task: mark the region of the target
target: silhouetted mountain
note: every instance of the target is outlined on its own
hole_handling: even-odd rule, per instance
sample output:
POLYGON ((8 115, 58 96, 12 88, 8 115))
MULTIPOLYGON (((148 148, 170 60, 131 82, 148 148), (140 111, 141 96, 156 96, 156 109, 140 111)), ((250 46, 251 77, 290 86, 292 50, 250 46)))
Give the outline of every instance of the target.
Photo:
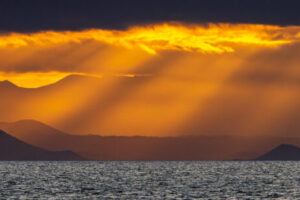
POLYGON ((4 95, 8 95, 8 96, 16 94, 16 92, 18 92, 23 91, 21 90, 26 88, 21 88, 19 87, 7 80, 3 81, 0 81, 0 92, 3 94, 0 96, 4 95))
POLYGON ((60 141, 65 141, 68 137, 69 139, 69 135, 49 126, 40 122, 33 120, 22 120, 15 122, 11 123, 5 122, 0 122, 0 129, 1 129, 9 133, 20 140, 38 147, 49 150, 65 150, 65 148, 61 148, 60 141))
POLYGON ((282 144, 278 146, 265 154, 257 158, 256 160, 268 160, 273 161, 271 160, 286 161, 299 161, 300 159, 300 148, 297 147, 292 145, 286 144, 282 144))
POLYGON ((55 152, 47 151, 31 145, 25 143, 9 135, 1 130, 0 131, 0 160, 54 160, 60 161, 65 160, 83 160, 83 158, 74 153, 70 151, 65 151, 55 152))
MULTIPOLYGON (((72 86, 72 87, 80 90, 82 86, 87 85, 96 85, 101 84, 102 80, 102 78, 98 78, 93 76, 89 76, 72 74, 73 75, 69 75, 60 80, 56 82, 42 87, 37 88, 33 88, 36 90, 40 90, 51 89, 56 88, 60 86, 68 86, 68 87, 72 86), (79 84, 76 84, 77 83, 79 84)), ((29 89, 30 91, 30 87, 25 89, 29 89)))
POLYGON ((257 157, 267 150, 284 142, 292 144, 300 144, 300 138, 264 137, 218 136, 172 137, 166 137, 162 138, 156 137, 129 137, 103 136, 89 135, 85 136, 75 135, 71 135, 58 130, 40 122, 32 120, 23 120, 12 123, 0 123, 0 128, 11 134, 15 137, 25 142, 41 148, 53 151, 71 150, 76 153, 86 158, 93 160, 226 160, 239 159, 246 160, 253 159, 257 157), (254 150, 251 152, 248 150, 254 150))
POLYGON ((5 81, 0 81, 0 87, 3 88, 9 88, 18 87, 9 81, 7 80, 3 80, 5 81))

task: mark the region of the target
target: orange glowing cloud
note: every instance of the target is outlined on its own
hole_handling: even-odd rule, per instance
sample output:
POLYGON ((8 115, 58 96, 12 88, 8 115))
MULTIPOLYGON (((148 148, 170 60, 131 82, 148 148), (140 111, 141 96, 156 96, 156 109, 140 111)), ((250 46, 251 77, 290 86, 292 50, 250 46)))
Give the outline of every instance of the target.
POLYGON ((121 31, 94 29, 75 32, 70 31, 58 32, 50 31, 28 34, 13 33, 0 36, 0 48, 11 47, 15 48, 34 45, 40 46, 55 45, 65 43, 80 43, 84 41, 91 40, 116 46, 120 46, 129 49, 141 49, 151 54, 155 54, 161 50, 172 50, 207 53, 214 53, 233 52, 236 44, 249 44, 273 47, 283 44, 290 43, 299 38, 300 27, 284 27, 265 25, 242 25, 220 24, 208 24, 207 26, 199 25, 184 25, 183 24, 164 24, 132 27, 127 30, 121 31))
MULTIPOLYGON (((0 80, 8 80, 19 86, 26 87, 38 87, 53 83, 70 74, 80 74, 97 76, 108 75, 116 76, 121 75, 126 75, 133 76, 137 74, 148 75, 152 75, 151 65, 160 62, 166 62, 170 59, 174 59, 174 55, 169 56, 171 51, 178 53, 196 53, 195 57, 203 55, 212 54, 218 55, 225 54, 232 54, 237 52, 241 55, 246 53, 250 54, 266 48, 271 49, 275 49, 289 44, 293 44, 300 40, 300 27, 294 26, 283 27, 266 25, 226 24, 211 24, 205 25, 171 23, 167 24, 161 24, 131 27, 126 30, 107 30, 95 29, 79 31, 65 31, 61 32, 49 31, 25 34, 19 33, 0 34, 0 58, 1 62, 0 67, 0 80)), ((200 58, 206 60, 205 56, 200 58)))
MULTIPOLYGON (((221 24, 197 25, 173 24, 175 23, 133 27, 123 31, 103 30, 92 30, 57 32, 50 31, 29 34, 13 33, 0 36, 0 80, 8 80, 21 87, 35 88, 57 82, 50 87, 44 87, 36 89, 19 89, 8 92, 12 86, 7 87, 5 92, 0 93, 0 121, 9 120, 34 119, 44 122, 71 133, 89 133, 107 135, 130 135, 171 136, 187 134, 262 134, 273 132, 275 126, 279 135, 293 126, 288 125, 293 122, 289 117, 299 118, 300 80, 299 59, 300 41, 300 27, 285 27, 262 25, 221 24), (66 77, 73 74, 85 75, 66 77)), ((295 121, 294 127, 299 127, 295 121)))

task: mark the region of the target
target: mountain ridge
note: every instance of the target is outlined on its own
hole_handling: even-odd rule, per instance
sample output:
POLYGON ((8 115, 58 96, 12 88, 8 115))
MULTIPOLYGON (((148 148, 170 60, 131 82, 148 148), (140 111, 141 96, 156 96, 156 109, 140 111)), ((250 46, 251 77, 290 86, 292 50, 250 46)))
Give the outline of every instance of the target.
POLYGON ((26 143, 12 136, 0 129, 0 160, 17 160, 24 161, 26 160, 31 161, 29 160, 36 161, 62 161, 69 160, 67 161, 78 160, 85 160, 84 158, 76 154, 69 150, 63 151, 48 151, 34 146, 26 143))
POLYGON ((15 85, 15 84, 8 80, 2 80, 4 81, 0 81, 0 88, 8 89, 11 88, 19 88, 19 86, 15 85))
POLYGON ((53 151, 71 150, 76 153, 90 160, 231 160, 235 159, 250 160, 257 158, 265 152, 284 141, 293 144, 300 144, 300 138, 263 138, 240 136, 192 136, 170 137, 161 137, 127 136, 111 136, 89 135, 74 135, 64 132, 38 121, 32 120, 23 120, 12 123, 6 123, 10 125, 5 127, 0 122, 0 129, 4 129, 15 137, 25 142, 41 148, 53 151))

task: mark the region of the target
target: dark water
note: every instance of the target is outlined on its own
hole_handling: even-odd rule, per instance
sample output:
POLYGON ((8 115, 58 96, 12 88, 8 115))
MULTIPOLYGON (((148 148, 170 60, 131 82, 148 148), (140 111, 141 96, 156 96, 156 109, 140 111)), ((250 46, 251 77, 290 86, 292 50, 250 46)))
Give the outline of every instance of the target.
POLYGON ((263 198, 294 199, 300 199, 300 162, 0 162, 0 199, 258 199, 263 198))

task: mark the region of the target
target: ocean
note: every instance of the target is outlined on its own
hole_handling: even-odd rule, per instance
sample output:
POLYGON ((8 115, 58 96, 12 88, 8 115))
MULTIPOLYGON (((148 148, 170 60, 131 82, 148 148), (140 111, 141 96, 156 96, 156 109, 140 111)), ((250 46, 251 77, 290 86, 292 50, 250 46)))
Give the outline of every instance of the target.
POLYGON ((4 161, 0 163, 0 199, 263 199, 300 199, 300 162, 253 162, 251 161, 198 162, 100 162, 28 162, 4 161))

